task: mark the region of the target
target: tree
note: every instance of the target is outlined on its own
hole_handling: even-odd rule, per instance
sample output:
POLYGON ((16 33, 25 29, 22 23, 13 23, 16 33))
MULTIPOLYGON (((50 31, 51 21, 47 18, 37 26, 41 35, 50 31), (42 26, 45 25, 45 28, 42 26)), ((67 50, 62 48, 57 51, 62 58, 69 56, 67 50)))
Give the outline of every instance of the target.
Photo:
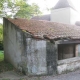
POLYGON ((38 5, 37 7, 37 4, 33 3, 31 7, 32 7, 32 9, 33 13, 32 11, 33 16, 39 16, 37 15, 42 14, 38 5))
POLYGON ((41 12, 39 8, 36 4, 29 5, 25 0, 14 0, 14 3, 13 0, 3 0, 2 2, 1 0, 0 7, 0 15, 1 13, 0 17, 4 17, 2 16, 7 17, 15 17, 26 18, 30 18, 35 15, 40 15, 41 13, 41 12))
POLYGON ((22 2, 18 2, 17 5, 17 7, 18 5, 20 9, 19 10, 16 14, 15 16, 19 17, 17 16, 21 17, 26 18, 31 18, 33 16, 40 15, 41 13, 41 11, 40 11, 38 6, 34 3, 31 5, 25 3, 25 1, 20 1, 22 2))
MULTIPOLYGON (((35 16, 41 14, 41 12, 39 8, 36 4, 29 5, 25 0, 0 0, 0 18, 4 17, 8 17, 12 18, 16 17, 23 18, 28 18, 29 19, 33 16, 35 16)), ((1 24, 0 27, 0 49, 3 49, 3 28, 1 24)))

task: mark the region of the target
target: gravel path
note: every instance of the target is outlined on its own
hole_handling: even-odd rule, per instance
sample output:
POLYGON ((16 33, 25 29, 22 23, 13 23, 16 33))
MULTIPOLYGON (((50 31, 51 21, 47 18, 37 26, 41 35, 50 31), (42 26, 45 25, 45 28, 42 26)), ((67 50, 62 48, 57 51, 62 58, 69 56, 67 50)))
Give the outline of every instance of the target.
POLYGON ((6 72, 0 74, 0 80, 80 80, 80 70, 76 70, 78 71, 67 73, 68 74, 63 74, 55 76, 48 76, 36 77, 38 78, 34 77, 29 77, 22 75, 19 74, 14 71, 10 71, 6 72))

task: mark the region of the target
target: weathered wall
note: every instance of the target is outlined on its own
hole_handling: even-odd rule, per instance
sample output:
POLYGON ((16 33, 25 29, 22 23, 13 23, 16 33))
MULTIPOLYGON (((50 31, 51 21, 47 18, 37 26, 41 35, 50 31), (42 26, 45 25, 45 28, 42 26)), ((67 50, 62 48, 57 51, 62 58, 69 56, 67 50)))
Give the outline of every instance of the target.
POLYGON ((5 19, 4 22, 4 31, 3 29, 4 33, 4 56, 5 60, 10 62, 11 63, 17 68, 19 63, 21 62, 21 56, 23 52, 23 41, 22 32, 12 24, 5 19))
POLYGON ((76 58, 71 58, 63 60, 59 60, 58 63, 57 70, 58 74, 67 73, 71 71, 73 71, 77 69, 80 69, 80 57, 74 57, 76 58))
POLYGON ((71 24, 75 24, 77 22, 75 21, 80 21, 80 16, 79 12, 71 8, 70 11, 70 22, 71 24))
POLYGON ((47 43, 47 66, 48 74, 53 74, 54 76, 57 72, 57 66, 58 54, 58 47, 56 43, 51 43, 49 40, 47 43))
POLYGON ((67 8, 65 8, 55 9, 51 11, 51 21, 64 23, 69 24, 75 24, 76 21, 80 21, 80 16, 78 12, 78 11, 75 10, 69 7, 67 8))
POLYGON ((51 11, 51 21, 64 23, 70 24, 70 8, 62 8, 60 9, 56 9, 51 11))
POLYGON ((46 41, 44 40, 40 40, 28 38, 26 40, 26 44, 27 48, 26 46, 27 50, 26 48, 27 52, 27 62, 28 74, 37 75, 38 74, 42 75, 40 74, 47 74, 47 70, 46 59, 46 41))
POLYGON ((57 72, 57 48, 58 48, 56 43, 51 43, 50 41, 46 40, 41 40, 29 38, 26 38, 26 44, 27 48, 26 46, 27 54, 27 62, 28 74, 37 75, 41 75, 50 74, 55 75, 57 72))
POLYGON ((4 54, 5 60, 10 62, 10 63, 14 65, 14 67, 18 69, 27 75, 27 74, 30 75, 36 75, 47 74, 46 59, 46 41, 42 40, 38 40, 31 38, 31 36, 26 33, 23 32, 14 25, 8 21, 9 20, 4 19, 4 54))

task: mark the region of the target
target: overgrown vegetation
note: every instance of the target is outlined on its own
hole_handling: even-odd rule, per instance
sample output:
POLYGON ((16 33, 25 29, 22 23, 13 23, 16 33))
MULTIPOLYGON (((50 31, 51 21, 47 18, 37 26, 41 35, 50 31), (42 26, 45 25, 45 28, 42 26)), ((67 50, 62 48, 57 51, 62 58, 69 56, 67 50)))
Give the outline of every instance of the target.
POLYGON ((3 50, 3 28, 1 24, 0 25, 0 50, 3 50))
POLYGON ((14 69, 14 67, 9 63, 4 61, 4 51, 0 51, 0 73, 7 71, 15 70, 14 69))
POLYGON ((0 73, 7 71, 15 70, 14 69, 14 68, 10 63, 3 61, 1 61, 0 64, 0 73))
POLYGON ((14 18, 15 17, 24 18, 28 18, 28 19, 32 17, 32 16, 36 16, 41 14, 40 8, 39 8, 37 4, 33 3, 32 5, 28 4, 28 1, 26 0, 2 0, 0 3, 0 17, 10 17, 14 18))
MULTIPOLYGON (((15 17, 21 18, 25 18, 29 19, 33 17, 33 16, 37 16, 42 14, 41 13, 40 9, 37 4, 33 3, 32 5, 29 5, 27 0, 2 0, 0 3, 0 19, 2 19, 4 17, 14 18, 15 17)), ((1 24, 0 25, 0 50, 3 50, 3 28, 1 24)), ((1 23, 1 22, 0 21, 0 23, 1 23)))
POLYGON ((3 51, 0 51, 0 62, 4 60, 4 55, 3 51))

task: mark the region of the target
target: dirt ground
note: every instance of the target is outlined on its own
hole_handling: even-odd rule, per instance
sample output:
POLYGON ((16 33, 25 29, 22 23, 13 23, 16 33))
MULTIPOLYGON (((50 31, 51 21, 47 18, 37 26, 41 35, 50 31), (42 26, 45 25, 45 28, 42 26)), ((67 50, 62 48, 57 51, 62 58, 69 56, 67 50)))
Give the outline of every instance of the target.
POLYGON ((28 77, 22 74, 18 74, 20 73, 14 71, 10 71, 4 72, 0 74, 0 80, 80 80, 80 70, 78 70, 74 72, 70 72, 66 74, 64 74, 53 76, 49 76, 35 77, 28 77))
POLYGON ((22 74, 17 73, 19 72, 13 71, 6 71, 8 72, 4 72, 0 74, 0 80, 28 80, 27 78, 28 77, 22 74), (23 79, 23 78, 24 78, 25 79, 23 79))

